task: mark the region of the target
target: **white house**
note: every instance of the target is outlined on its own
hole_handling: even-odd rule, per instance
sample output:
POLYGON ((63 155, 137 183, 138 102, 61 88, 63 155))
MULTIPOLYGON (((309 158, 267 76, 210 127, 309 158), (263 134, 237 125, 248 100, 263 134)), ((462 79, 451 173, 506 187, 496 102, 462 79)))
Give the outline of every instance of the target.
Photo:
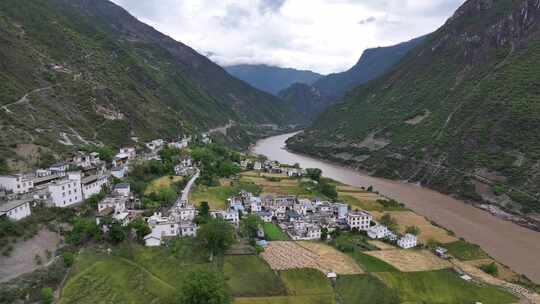
POLYGON ((348 205, 343 203, 335 203, 334 206, 335 211, 337 214, 338 219, 345 219, 347 218, 348 210, 348 205))
POLYGON ((386 226, 382 225, 377 225, 370 227, 367 231, 368 237, 372 239, 380 239, 385 238, 388 234, 388 229, 386 226))
POLYGON ((263 222, 268 223, 272 222, 272 214, 269 212, 264 211, 261 211, 256 213, 256 215, 257 215, 261 218, 263 222))
POLYGON ((185 222, 180 224, 180 232, 182 236, 191 237, 195 237, 197 232, 197 227, 194 223, 190 222, 185 222))
POLYGON ((171 214, 175 217, 176 221, 193 221, 196 215, 196 210, 194 206, 186 202, 180 202, 175 205, 172 209, 171 214))
POLYGON ((367 231, 369 229, 371 220, 372 220, 372 216, 368 213, 364 211, 352 211, 347 214, 347 224, 349 225, 350 229, 355 229, 363 231, 367 231))
POLYGON ((253 170, 259 171, 262 170, 262 163, 258 161, 254 162, 253 166, 253 170))
POLYGON ((30 192, 34 186, 32 178, 29 176, 21 174, 15 174, 13 175, 8 175, 0 176, 0 188, 17 194, 21 194, 30 192))
POLYGON ((108 196, 98 203, 98 212, 100 213, 104 210, 108 208, 110 208, 113 212, 117 213, 124 212, 126 209, 127 198, 126 197, 118 196, 108 196))
POLYGON ((69 172, 67 178, 50 183, 48 187, 52 204, 57 207, 67 207, 79 203, 83 200, 83 197, 81 185, 81 176, 80 172, 69 172))
POLYGON ((108 181, 108 177, 105 175, 94 175, 83 178, 82 177, 81 184, 83 195, 83 199, 87 199, 92 195, 100 193, 104 186, 107 185, 108 181))
POLYGON ((136 157, 136 149, 133 147, 123 147, 118 151, 123 155, 127 155, 128 159, 131 160, 135 159, 136 157))
POLYGON ((411 234, 405 234, 404 236, 400 238, 397 242, 398 246, 404 249, 406 249, 413 248, 417 246, 417 238, 415 235, 411 234))
POLYGON ((118 212, 120 213, 116 213, 113 215, 113 219, 120 223, 124 227, 128 225, 130 221, 129 214, 129 212, 118 212))
POLYGON ((232 209, 228 211, 219 210, 217 211, 212 211, 210 212, 213 217, 220 217, 234 225, 236 226, 240 223, 239 215, 238 211, 232 209))
POLYGON ((321 238, 321 228, 317 225, 311 225, 307 227, 307 229, 306 238, 310 240, 317 240, 321 238))
POLYGON ((112 161, 112 166, 115 167, 126 167, 129 165, 130 155, 131 154, 123 153, 120 153, 116 154, 112 161))
POLYGON ((49 171, 50 170, 52 174, 57 174, 62 175, 66 172, 68 168, 68 164, 62 161, 61 161, 49 167, 49 171))
POLYGON ((154 231, 144 237, 145 246, 149 247, 153 247, 160 246, 161 244, 161 235, 158 230, 154 231))
POLYGON ((150 142, 145 144, 147 147, 148 148, 153 151, 160 151, 164 144, 164 140, 162 139, 155 139, 157 140, 153 140, 150 142))
POLYGON ((111 169, 111 175, 115 177, 116 178, 120 179, 124 178, 125 174, 127 170, 127 167, 123 166, 116 166, 111 169))
POLYGON ((11 219, 17 221, 31 215, 30 201, 26 200, 14 200, 3 203, 0 203, 0 216, 6 216, 11 219))
POLYGON ((254 213, 262 211, 262 202, 260 198, 261 197, 250 197, 250 210, 253 214, 254 213))
POLYGON ((130 184, 126 183, 115 184, 113 192, 121 196, 128 197, 130 196, 130 184))

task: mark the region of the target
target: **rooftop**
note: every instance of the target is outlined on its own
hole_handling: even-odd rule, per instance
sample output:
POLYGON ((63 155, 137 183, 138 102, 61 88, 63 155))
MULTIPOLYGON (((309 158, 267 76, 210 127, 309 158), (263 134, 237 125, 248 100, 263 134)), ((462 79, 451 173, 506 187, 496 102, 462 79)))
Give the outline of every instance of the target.
POLYGON ((25 199, 21 200, 12 200, 5 202, 0 202, 0 212, 6 212, 24 204, 28 203, 31 201, 28 199, 25 199))

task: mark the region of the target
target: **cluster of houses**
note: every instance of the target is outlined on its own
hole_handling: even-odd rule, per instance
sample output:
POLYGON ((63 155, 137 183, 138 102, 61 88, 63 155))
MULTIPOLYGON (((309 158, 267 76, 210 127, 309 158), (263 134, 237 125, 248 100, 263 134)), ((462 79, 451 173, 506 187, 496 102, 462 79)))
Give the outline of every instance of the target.
MULTIPOLYGON (((75 152, 70 157, 47 168, 38 169, 32 172, 12 174, 0 176, 0 216, 5 216, 13 220, 19 220, 31 215, 31 205, 38 203, 53 207, 69 207, 80 203, 93 195, 101 192, 104 187, 109 185, 111 176, 120 179, 126 176, 130 163, 138 157, 136 147, 122 147, 113 158, 110 164, 100 159, 99 154, 95 152, 90 153, 82 151, 75 152)), ((156 139, 144 144, 148 152, 141 156, 142 159, 148 159, 155 158, 158 152, 166 145, 172 148, 182 149, 187 147, 191 141, 191 137, 182 137, 168 142, 162 139, 156 139)), ((175 168, 178 175, 186 176, 193 174, 195 170, 191 158, 185 156, 175 168)), ((122 201, 114 190, 106 200, 122 201)), ((118 203, 118 208, 112 208, 119 214, 123 212, 122 203, 118 203)), ((203 133, 202 138, 203 142, 212 142, 208 136, 203 133)))
POLYGON ((196 210, 194 206, 183 200, 179 200, 175 204, 165 215, 160 212, 156 212, 146 220, 151 230, 149 234, 144 237, 145 246, 160 246, 165 238, 180 237, 192 237, 196 236, 197 230, 198 228, 194 221, 196 214, 196 210))
POLYGON ((285 174, 290 177, 303 177, 306 173, 305 169, 294 167, 289 166, 285 167, 277 161, 272 161, 268 160, 264 161, 254 160, 247 158, 243 160, 238 164, 244 169, 250 169, 263 172, 275 174, 285 174))
POLYGON ((416 247, 417 243, 416 235, 406 234, 400 238, 386 227, 379 224, 372 225, 373 217, 368 212, 360 210, 350 210, 348 205, 344 203, 333 203, 316 198, 312 200, 299 198, 293 195, 279 196, 267 195, 260 197, 248 192, 242 191, 239 195, 229 198, 227 211, 215 211, 215 216, 220 216, 236 225, 240 222, 239 216, 240 212, 256 214, 265 222, 275 222, 292 240, 316 240, 321 239, 323 228, 329 233, 337 229, 363 231, 372 239, 387 239, 394 242, 399 246, 406 249, 416 247))

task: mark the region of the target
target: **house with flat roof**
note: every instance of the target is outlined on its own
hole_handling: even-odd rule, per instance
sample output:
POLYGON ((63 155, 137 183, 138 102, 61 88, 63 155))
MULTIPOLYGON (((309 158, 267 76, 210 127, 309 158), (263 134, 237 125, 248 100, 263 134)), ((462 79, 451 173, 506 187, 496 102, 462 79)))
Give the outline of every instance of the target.
POLYGON ((10 219, 16 221, 20 220, 31 215, 30 200, 10 200, 12 201, 0 202, 0 216, 6 216, 10 219))

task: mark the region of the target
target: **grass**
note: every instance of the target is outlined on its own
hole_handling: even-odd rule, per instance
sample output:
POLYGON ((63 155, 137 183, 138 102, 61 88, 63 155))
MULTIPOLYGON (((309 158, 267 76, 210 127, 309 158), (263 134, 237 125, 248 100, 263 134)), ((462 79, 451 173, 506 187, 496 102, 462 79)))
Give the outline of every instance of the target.
POLYGON ((170 187, 173 182, 175 182, 183 180, 183 177, 179 176, 171 176, 167 175, 169 176, 164 176, 156 179, 151 182, 147 187, 144 192, 145 195, 148 195, 152 193, 159 193, 160 190, 164 188, 170 187))
POLYGON ((271 296, 286 295, 287 291, 283 283, 277 274, 261 259, 257 256, 253 255, 241 255, 237 256, 225 256, 224 261, 223 270, 226 277, 228 285, 232 292, 233 296, 240 297, 258 297, 271 296))
POLYGON ((395 272, 400 271, 388 263, 381 260, 371 256, 362 253, 357 251, 348 254, 367 272, 395 272))
POLYGON ((334 304, 335 300, 334 295, 320 295, 298 296, 290 296, 274 297, 252 298, 237 298, 234 300, 234 304, 334 304))
POLYGON ((448 253, 460 260, 465 261, 484 259, 490 258, 488 254, 481 249, 479 245, 472 244, 462 240, 459 240, 451 243, 445 244, 444 243, 444 247, 448 249, 448 253))
POLYGON ((383 280, 385 284, 399 293, 401 303, 457 304, 478 302, 494 304, 501 304, 514 303, 519 300, 512 295, 502 290, 492 286, 483 285, 479 285, 465 281, 460 278, 451 270, 436 270, 438 271, 418 272, 395 272, 377 273, 377 276, 383 280))
POLYGON ((301 269, 293 269, 284 271, 280 271, 280 275, 290 295, 322 295, 333 294, 333 290, 328 279, 327 279, 323 273, 315 269, 307 268, 301 269))
POLYGON ((353 275, 339 276, 336 285, 336 291, 340 299, 342 304, 370 304, 374 303, 381 304, 399 304, 399 298, 396 292, 390 289, 382 282, 374 276, 363 274, 365 275, 353 275))
POLYGON ((263 226, 264 231, 266 239, 270 241, 286 241, 290 240, 289 236, 285 233, 277 226, 275 224, 269 223, 264 223, 263 226))
POLYGON ((208 202, 211 210, 222 210, 226 208, 226 203, 228 198, 236 194, 234 188, 229 186, 223 186, 209 187, 201 185, 197 185, 190 194, 190 201, 194 202, 197 205, 204 201, 208 202))
POLYGON ((207 268, 215 268, 214 264, 207 263, 208 257, 204 250, 194 247, 193 240, 179 240, 171 242, 169 247, 148 248, 137 245, 122 245, 114 249, 113 254, 108 255, 93 249, 86 249, 78 256, 67 281, 63 289, 59 303, 63 304, 74 303, 131 303, 135 304, 158 303, 174 303, 178 289, 189 270, 207 268))

